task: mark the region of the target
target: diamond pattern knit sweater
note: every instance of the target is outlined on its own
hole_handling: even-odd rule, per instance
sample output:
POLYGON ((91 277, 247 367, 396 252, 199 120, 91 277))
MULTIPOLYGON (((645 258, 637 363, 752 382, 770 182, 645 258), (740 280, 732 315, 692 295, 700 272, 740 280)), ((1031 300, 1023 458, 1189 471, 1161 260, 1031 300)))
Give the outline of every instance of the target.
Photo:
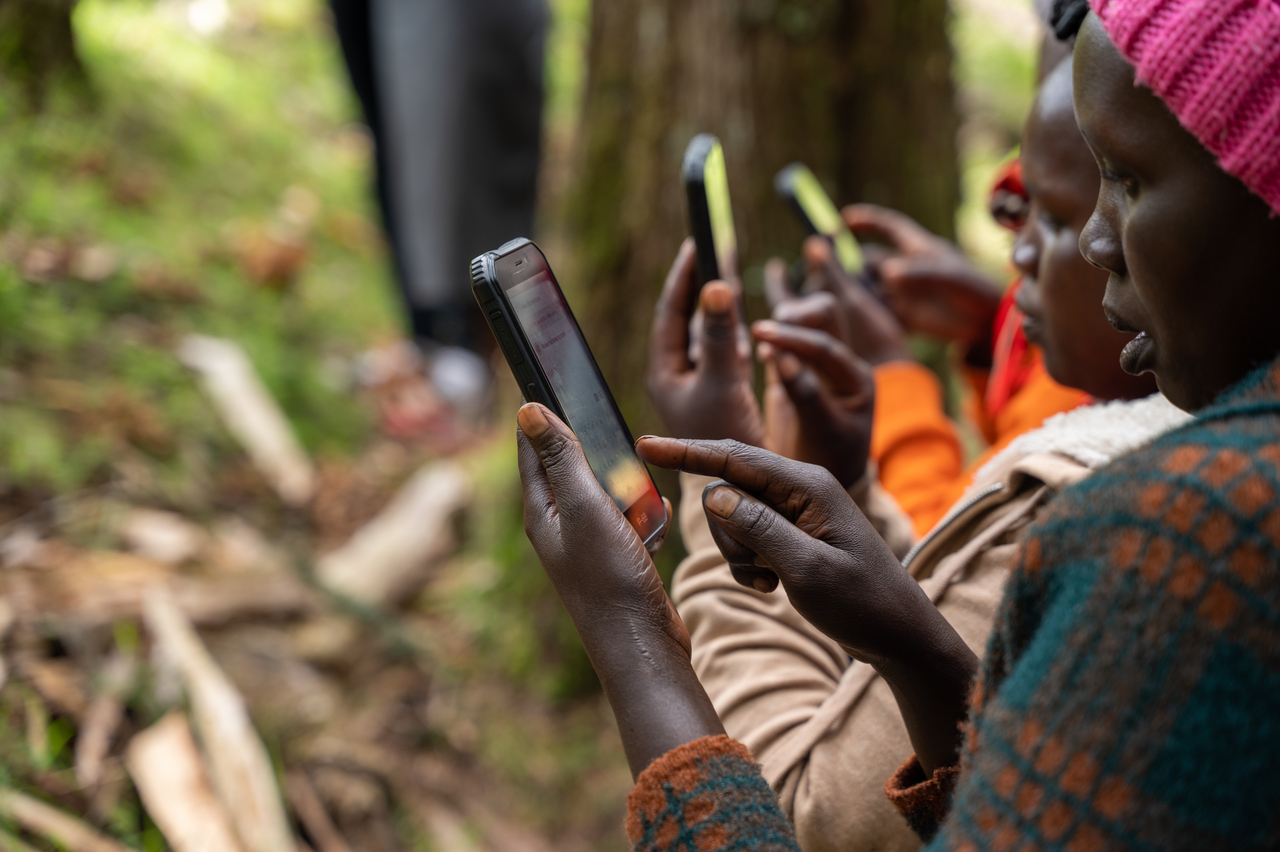
MULTIPOLYGON (((1280 848, 1280 573, 1280 366, 1279 362, 1256 372, 1187 425, 1120 459, 1059 496, 1026 533, 1019 566, 1010 580, 977 686, 960 766, 924 780, 913 759, 889 782, 888 793, 907 818, 938 849, 1046 850, 1280 848)), ((771 849, 775 846, 709 843, 672 846, 636 844, 638 849, 771 849)), ((633 798, 663 782, 645 772, 633 798)), ((717 797, 698 801, 701 814, 717 811, 717 797)))

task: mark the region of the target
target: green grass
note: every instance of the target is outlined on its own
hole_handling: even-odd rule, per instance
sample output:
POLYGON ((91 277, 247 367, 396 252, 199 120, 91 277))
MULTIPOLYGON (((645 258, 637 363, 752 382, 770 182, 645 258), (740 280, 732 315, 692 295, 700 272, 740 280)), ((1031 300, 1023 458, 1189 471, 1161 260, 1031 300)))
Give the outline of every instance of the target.
POLYGON ((19 256, 0 266, 0 362, 26 380, 7 394, 5 423, 0 428, 0 474, 11 485, 60 494, 110 476, 119 452, 140 455, 148 465, 170 471, 197 450, 217 461, 233 450, 211 410, 172 351, 183 334, 197 332, 234 338, 244 346, 308 449, 318 454, 351 455, 369 434, 370 414, 353 400, 332 366, 399 328, 383 250, 377 239, 368 194, 368 144, 348 124, 355 111, 320 3, 294 1, 232 7, 250 19, 206 40, 154 4, 127 0, 83 0, 74 23, 94 94, 92 103, 56 95, 44 113, 31 116, 12 93, 0 99, 0 226, 11 250, 21 253, 39 239, 63 254, 71 247, 106 246, 119 266, 106 280, 91 284, 62 273, 31 281, 19 256), (281 291, 253 282, 236 260, 236 234, 272 234, 290 227, 287 199, 319 202, 313 223, 303 230, 308 256, 293 284, 281 291), (167 434, 149 445, 117 430, 104 412, 113 387, 153 414, 167 434), (50 380, 83 386, 71 412, 41 388, 50 380))

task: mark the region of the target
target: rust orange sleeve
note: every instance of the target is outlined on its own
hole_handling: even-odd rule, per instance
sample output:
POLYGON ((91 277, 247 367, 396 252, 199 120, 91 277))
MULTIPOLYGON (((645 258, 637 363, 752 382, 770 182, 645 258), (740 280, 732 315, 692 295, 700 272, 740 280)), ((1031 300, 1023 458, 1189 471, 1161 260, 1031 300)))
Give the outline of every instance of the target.
MULTIPOLYGON (((1081 405, 1090 403, 1093 399, 1085 392, 1058 384, 1048 374, 1042 359, 1037 358, 1024 385, 1009 400, 993 418, 995 436, 987 455, 1004 447, 1014 438, 1026 432, 1040 427, 1044 420, 1053 415, 1071 410, 1081 405)), ((974 464, 981 464, 981 459, 974 464)))
MULTIPOLYGON (((953 424, 945 416, 941 384, 931 372, 914 362, 893 362, 876 368, 876 410, 873 425, 871 455, 879 467, 881 483, 911 518, 917 536, 928 532, 963 495, 977 470, 1020 434, 1039 427, 1047 417, 1090 402, 1088 394, 1055 383, 1038 361, 1024 385, 995 416, 979 423, 992 441, 986 450, 965 468, 961 450, 953 424)), ((979 376, 966 376, 974 386, 979 376)))
POLYGON ((927 531, 955 500, 950 495, 951 488, 963 475, 963 459, 960 444, 953 425, 945 414, 941 384, 933 373, 915 362, 897 361, 875 368, 876 402, 870 455, 878 466, 881 485, 889 492, 912 520, 917 535, 927 531))

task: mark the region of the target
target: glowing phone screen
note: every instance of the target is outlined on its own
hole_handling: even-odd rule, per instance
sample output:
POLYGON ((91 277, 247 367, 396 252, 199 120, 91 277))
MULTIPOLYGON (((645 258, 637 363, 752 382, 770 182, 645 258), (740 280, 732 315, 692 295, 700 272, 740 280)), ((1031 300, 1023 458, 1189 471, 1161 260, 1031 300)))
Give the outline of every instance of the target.
POLYGON ((806 167, 796 167, 793 172, 792 187, 795 197, 816 230, 832 240, 838 261, 847 272, 858 273, 863 270, 862 254, 856 239, 845 225, 837 209, 812 172, 806 167))
POLYGON ((637 458, 627 432, 559 288, 551 274, 544 268, 529 278, 505 288, 509 302, 564 413, 567 422, 578 438, 590 467, 601 485, 624 513, 641 499, 653 486, 646 470, 637 458))
POLYGON ((708 153, 704 163, 704 184, 716 258, 721 275, 726 277, 736 274, 736 237, 729 194, 726 166, 722 147, 717 141, 708 153))

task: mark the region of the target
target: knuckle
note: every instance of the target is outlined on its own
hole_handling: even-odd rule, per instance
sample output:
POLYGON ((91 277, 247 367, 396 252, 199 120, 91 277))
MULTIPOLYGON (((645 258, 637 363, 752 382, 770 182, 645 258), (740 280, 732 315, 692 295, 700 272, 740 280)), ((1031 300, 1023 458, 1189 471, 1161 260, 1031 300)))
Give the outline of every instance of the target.
POLYGON ((543 446, 539 448, 538 452, 544 466, 548 471, 571 466, 575 459, 576 444, 560 436, 554 436, 543 446))

